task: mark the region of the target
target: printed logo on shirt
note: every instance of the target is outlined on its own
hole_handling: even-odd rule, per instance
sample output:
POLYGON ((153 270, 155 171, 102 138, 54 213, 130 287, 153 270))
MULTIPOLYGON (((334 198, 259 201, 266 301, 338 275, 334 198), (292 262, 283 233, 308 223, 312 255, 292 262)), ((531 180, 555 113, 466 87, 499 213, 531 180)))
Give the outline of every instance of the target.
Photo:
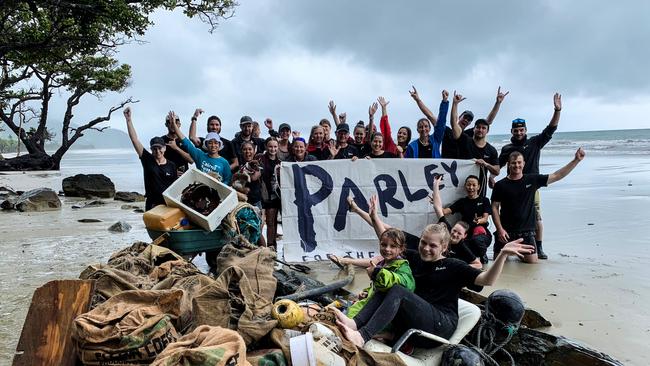
POLYGON ((526 184, 525 187, 526 189, 531 187, 533 185, 531 184, 526 184))
POLYGON ((482 202, 478 202, 477 205, 478 206, 480 206, 484 204, 482 202))
POLYGON ((442 266, 444 267, 437 267, 436 266, 435 271, 446 270, 446 266, 442 266))

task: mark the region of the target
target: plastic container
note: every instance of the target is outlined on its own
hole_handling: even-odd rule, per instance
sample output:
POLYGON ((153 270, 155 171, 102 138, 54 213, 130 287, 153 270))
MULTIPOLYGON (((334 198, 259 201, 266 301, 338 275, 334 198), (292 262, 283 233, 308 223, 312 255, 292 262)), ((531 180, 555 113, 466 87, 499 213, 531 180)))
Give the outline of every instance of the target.
POLYGON ((148 229, 160 231, 168 231, 178 226, 181 221, 187 216, 180 208, 170 207, 163 205, 159 205, 143 213, 143 220, 146 228, 148 229))
POLYGON ((230 187, 220 182, 211 176, 198 170, 194 167, 187 171, 163 192, 163 196, 167 205, 168 206, 180 208, 189 218, 192 223, 208 231, 213 231, 220 225, 222 221, 232 210, 236 208, 238 201, 236 192, 230 187), (208 216, 204 216, 181 202, 181 192, 190 185, 190 184, 197 182, 203 183, 216 190, 222 202, 208 216))

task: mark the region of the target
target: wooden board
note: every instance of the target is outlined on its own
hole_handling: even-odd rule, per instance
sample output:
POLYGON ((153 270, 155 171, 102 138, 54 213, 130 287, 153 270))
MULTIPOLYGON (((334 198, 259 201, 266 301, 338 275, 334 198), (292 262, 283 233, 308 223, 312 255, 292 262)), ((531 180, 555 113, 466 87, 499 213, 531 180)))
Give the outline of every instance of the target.
POLYGON ((35 290, 16 350, 13 361, 13 366, 30 365, 48 365, 75 366, 77 359, 76 348, 71 336, 73 321, 77 316, 88 311, 94 287, 94 280, 54 280, 35 290))

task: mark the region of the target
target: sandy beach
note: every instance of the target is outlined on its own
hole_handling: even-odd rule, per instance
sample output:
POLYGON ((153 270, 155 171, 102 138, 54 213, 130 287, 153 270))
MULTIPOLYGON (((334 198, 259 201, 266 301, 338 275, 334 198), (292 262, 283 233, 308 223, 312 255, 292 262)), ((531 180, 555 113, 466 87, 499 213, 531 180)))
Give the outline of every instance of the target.
MULTIPOLYGON (((646 265, 650 259, 650 249, 641 228, 650 227, 650 217, 647 208, 650 203, 650 157, 589 156, 569 178, 542 191, 543 216, 546 229, 543 243, 550 259, 537 265, 526 265, 514 260, 508 262, 496 287, 482 291, 485 296, 497 288, 509 288, 520 294, 528 306, 539 311, 554 324, 548 332, 572 338, 610 355, 627 365, 645 365, 649 347, 646 340, 650 332, 650 313, 647 309, 650 302, 650 285, 646 279, 650 272, 646 265)), ((0 289, 3 294, 0 304, 0 364, 10 364, 33 291, 49 280, 76 277, 89 264, 106 261, 111 253, 137 240, 149 241, 140 214, 120 207, 126 203, 109 200, 103 206, 72 209, 80 200, 62 197, 63 207, 60 211, 41 213, 0 212, 0 252, 0 289), (119 220, 125 220, 134 227, 128 234, 114 234, 107 231, 108 226, 119 220), (100 223, 78 223, 83 218, 100 219, 100 223)), ((0 185, 23 190, 39 187, 49 187, 58 191, 66 171, 52 173, 0 174, 0 185)), ((551 173, 571 157, 564 154, 547 158, 540 170, 551 173)), ((326 262, 312 265, 323 270, 320 279, 326 282, 336 277, 337 270, 326 262)), ((367 285, 367 278, 361 272, 351 287, 357 289, 367 285)), ((117 190, 130 190, 134 187, 121 187, 117 178, 117 190)))

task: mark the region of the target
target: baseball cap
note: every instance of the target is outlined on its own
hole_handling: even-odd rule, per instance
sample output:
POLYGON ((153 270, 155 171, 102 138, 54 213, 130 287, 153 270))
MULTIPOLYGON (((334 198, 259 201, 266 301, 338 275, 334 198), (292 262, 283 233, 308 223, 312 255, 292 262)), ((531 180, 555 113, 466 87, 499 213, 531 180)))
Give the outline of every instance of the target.
POLYGON ((341 131, 345 131, 345 132, 349 133, 349 125, 346 123, 342 123, 337 126, 336 131, 337 133, 341 131))
POLYGON ((161 148, 166 146, 164 139, 161 137, 153 137, 150 141, 150 148, 156 147, 160 147, 161 148))
POLYGON ((526 123, 525 119, 519 118, 517 118, 512 121, 512 128, 522 127, 526 127, 526 123))
POLYGON ((210 140, 215 140, 221 145, 219 146, 223 146, 223 145, 222 141, 218 133, 214 132, 211 132, 207 134, 204 140, 204 147, 208 148, 207 147, 207 142, 210 140))
POLYGON ((285 123, 281 123, 279 126, 278 132, 280 132, 285 129, 289 129, 287 130, 291 131, 291 126, 289 124, 285 123))
POLYGON ((242 116, 240 120, 240 126, 250 123, 253 123, 253 121, 251 117, 249 116, 242 116))
POLYGON ((465 115, 469 116, 469 120, 470 122, 473 121, 474 117, 474 116, 473 112, 469 111, 470 110, 465 110, 461 115, 461 116, 465 115))

